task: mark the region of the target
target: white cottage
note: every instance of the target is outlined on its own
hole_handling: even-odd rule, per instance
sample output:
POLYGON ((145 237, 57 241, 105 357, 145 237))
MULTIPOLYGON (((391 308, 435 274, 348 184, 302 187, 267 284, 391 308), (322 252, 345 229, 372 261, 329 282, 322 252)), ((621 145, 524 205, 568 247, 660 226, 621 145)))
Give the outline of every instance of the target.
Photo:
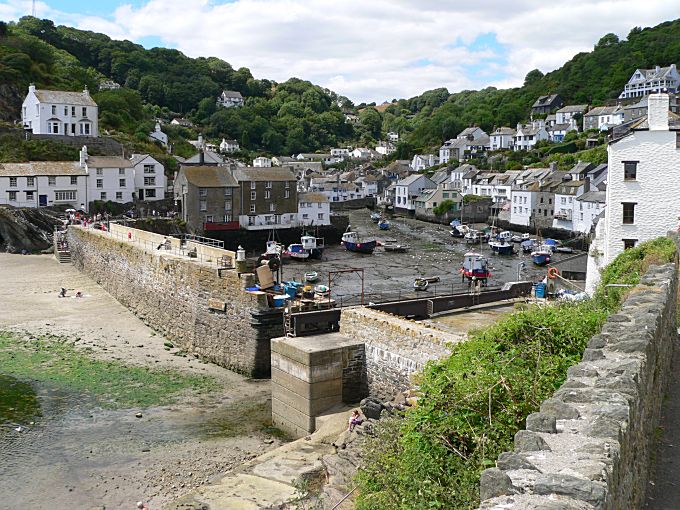
POLYGON ((411 212, 415 211, 415 200, 422 194, 424 190, 436 189, 437 185, 429 178, 422 174, 413 174, 397 182, 395 186, 395 199, 394 204, 395 208, 405 210, 411 212))
POLYGON ((17 207, 41 207, 61 205, 66 205, 79 209, 88 205, 87 180, 87 171, 77 162, 48 162, 6 163, 0 163, 0 205, 7 205, 17 207))
POLYGON ((154 131, 149 134, 149 138, 153 141, 158 141, 164 146, 168 146, 168 137, 161 129, 160 123, 156 122, 154 131))
POLYGON ((29 129, 35 134, 43 134, 73 136, 98 136, 98 106, 90 96, 87 88, 80 92, 57 91, 37 89, 31 84, 22 105, 22 122, 25 129, 29 129))
POLYGON ((135 195, 138 200, 153 201, 165 199, 165 191, 167 187, 167 180, 165 174, 164 166, 149 154, 133 154, 130 161, 133 166, 135 195))
POLYGON ((117 156, 88 156, 87 147, 83 146, 80 152, 80 166, 86 170, 88 176, 87 183, 87 195, 89 201, 97 200, 124 203, 132 202, 135 197, 135 183, 134 168, 131 161, 117 156))
POLYGON ((323 193, 315 192, 309 192, 298 194, 298 221, 300 225, 308 226, 331 225, 330 216, 330 203, 327 196, 323 193))

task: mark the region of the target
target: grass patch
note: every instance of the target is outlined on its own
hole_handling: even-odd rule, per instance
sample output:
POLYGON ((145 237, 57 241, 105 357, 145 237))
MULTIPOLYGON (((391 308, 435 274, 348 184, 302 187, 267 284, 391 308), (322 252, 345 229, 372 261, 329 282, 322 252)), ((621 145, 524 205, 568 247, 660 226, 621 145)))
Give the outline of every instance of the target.
MULTIPOLYGON (((418 378, 420 397, 418 405, 407 412, 403 419, 395 418, 380 421, 376 436, 367 438, 363 454, 364 466, 356 476, 361 491, 356 506, 357 510, 456 509, 478 508, 479 500, 479 475, 486 468, 493 467, 498 454, 512 449, 514 434, 523 427, 526 416, 539 408, 541 401, 549 397, 564 381, 568 367, 578 362, 590 337, 599 331, 607 316, 619 307, 625 293, 618 291, 606 294, 600 289, 594 299, 582 302, 530 307, 505 318, 490 327, 469 333, 467 342, 456 345, 448 358, 429 363, 418 378)), ((675 247, 671 240, 659 239, 626 251, 603 271, 602 283, 636 283, 650 264, 669 262, 675 260, 675 247)))
POLYGON ((211 393, 221 388, 218 382, 210 376, 184 374, 178 371, 157 369, 140 366, 130 366, 121 362, 98 360, 87 349, 78 349, 66 339, 55 337, 27 340, 12 333, 0 332, 0 372, 24 380, 30 380, 48 383, 68 390, 88 393, 96 398, 102 407, 111 408, 148 407, 173 403, 189 391, 195 394, 211 393))

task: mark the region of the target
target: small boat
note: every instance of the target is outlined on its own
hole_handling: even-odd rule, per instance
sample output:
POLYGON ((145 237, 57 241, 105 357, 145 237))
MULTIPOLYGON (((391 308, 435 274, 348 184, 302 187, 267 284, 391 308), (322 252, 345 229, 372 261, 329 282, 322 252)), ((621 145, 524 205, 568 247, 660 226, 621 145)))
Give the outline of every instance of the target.
POLYGON ((531 257, 534 264, 539 266, 543 266, 550 263, 552 254, 553 254, 551 246, 544 243, 539 245, 537 249, 531 253, 531 257))
POLYGON ((469 244, 473 244, 482 242, 481 241, 481 236, 479 231, 473 230, 469 230, 464 236, 464 241, 469 244))
POLYGON ((574 253, 574 249, 572 247, 566 246, 557 246, 554 250, 555 252, 562 253, 570 254, 574 253))
POLYGON ((296 260, 302 261, 307 260, 310 256, 309 251, 305 250, 302 244, 292 244, 287 247, 286 253, 291 259, 296 260))
POLYGON ((514 246, 510 243, 504 240, 502 241, 490 241, 489 245, 492 251, 501 255, 514 255, 514 246))
POLYGON ((529 239, 527 240, 523 240, 520 245, 523 252, 524 253, 531 253, 537 246, 537 244, 535 240, 529 239))
POLYGON ((488 260, 480 254, 476 252, 467 252, 464 256, 460 271, 463 281, 467 278, 470 282, 474 277, 474 279, 482 282, 482 285, 485 285, 487 280, 491 275, 489 268, 488 260))
POLYGON ((319 274, 315 271, 310 271, 312 272, 308 272, 304 273, 304 278, 306 282, 311 283, 317 282, 319 278, 319 274))
POLYGON ((319 297, 326 297, 330 296, 330 292, 331 292, 329 287, 325 285, 316 285, 314 288, 314 294, 319 297))
POLYGON ((440 279, 437 275, 437 277, 426 277, 416 278, 413 285, 415 291, 423 291, 428 289, 430 283, 436 283, 440 281, 440 279))
POLYGON ((549 246, 553 253, 556 249, 561 243, 559 241, 552 239, 548 238, 543 241, 543 244, 549 246))
POLYGON ((372 254, 377 245, 377 240, 373 238, 360 238, 357 232, 351 230, 351 225, 348 225, 346 232, 342 236, 341 244, 349 251, 366 254, 372 254))
POLYGON ((503 231, 496 235, 496 239, 499 241, 507 241, 509 242, 513 236, 512 232, 508 231, 503 231))
POLYGON ((381 217, 380 213, 376 212, 375 212, 370 215, 370 219, 375 223, 377 223, 380 221, 381 217))
POLYGON ((522 242, 522 240, 521 236, 517 235, 513 235, 510 240, 514 243, 518 243, 522 242))
POLYGON ((457 220, 455 220, 451 222, 452 229, 449 233, 454 237, 463 237, 468 233, 470 229, 467 225, 462 225, 457 223, 457 220), (455 221, 457 224, 453 225, 455 221))
POLYGON ((390 226, 390 224, 388 220, 383 218, 379 221, 378 226, 380 230, 389 230, 390 226))
POLYGON ((385 250, 385 251, 390 252, 403 253, 409 250, 410 246, 408 245, 403 245, 395 243, 384 243, 383 246, 385 250))

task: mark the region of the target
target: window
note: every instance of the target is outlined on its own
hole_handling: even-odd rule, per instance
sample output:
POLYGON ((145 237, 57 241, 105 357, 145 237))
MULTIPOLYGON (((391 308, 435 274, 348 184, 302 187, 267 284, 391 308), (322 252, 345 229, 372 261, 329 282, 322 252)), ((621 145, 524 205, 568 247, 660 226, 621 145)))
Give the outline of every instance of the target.
POLYGON ((323 220, 324 218, 324 214, 322 213, 318 213, 318 218, 319 220, 323 220))
POLYGON ((154 189, 147 189, 146 188, 145 193, 146 198, 156 198, 156 190, 154 189))
POLYGON ((9 201, 16 201, 17 197, 17 191, 9 191, 9 201))
POLYGON ((270 212, 272 212, 276 211, 276 204, 274 203, 270 203, 270 207, 269 208, 270 212))
POLYGON ((40 114, 40 105, 38 104, 35 105, 36 112, 36 116, 39 116, 40 114))
POLYGON ((103 188, 103 179, 97 179, 96 182, 96 187, 99 188, 103 188))
POLYGON ((636 180, 637 164, 639 163, 636 161, 624 161, 624 180, 630 181, 631 180, 636 180))
POLYGON ((540 199, 540 203, 543 203, 544 202, 544 198, 542 196, 540 199))
POLYGON ((224 210, 227 211, 231 211, 233 206, 231 200, 225 200, 224 210))
POLYGON ((286 189, 289 189, 290 187, 290 182, 288 181, 286 181, 285 186, 286 189))
POLYGON ((233 192, 232 188, 225 188, 224 192, 224 196, 227 197, 231 197, 233 192))
POLYGON ((119 187, 123 188, 126 187, 126 179, 119 179, 119 187))
POLYGON ((64 106, 63 112, 64 110, 64 116, 68 116, 68 106, 64 106))
POLYGON ((250 204, 250 208, 249 211, 250 213, 254 213, 256 212, 255 210, 255 206, 256 208, 255 204, 250 204))
POLYGON ((224 217, 224 223, 228 223, 232 221, 232 217, 231 214, 225 214, 224 217))
POLYGON ((122 200, 123 198, 123 193, 121 192, 116 192, 116 200, 122 200))
POLYGON ((256 183, 255 181, 251 181, 250 184, 250 188, 251 190, 255 190, 256 188, 256 183))
POLYGON ((206 218, 206 223, 213 223, 213 216, 211 215, 207 215, 206 218))
POLYGON ((207 188, 199 188, 199 196, 202 197, 207 197, 207 188))
POLYGON ((51 108, 51 113, 52 115, 56 115, 57 113, 57 109, 56 105, 52 105, 51 108))
POLYGON ((119 171, 119 175, 123 175, 124 177, 125 173, 125 169, 124 168, 120 168, 118 169, 119 171))
POLYGON ((271 189, 272 187, 272 181, 266 181, 265 186, 266 188, 271 189))
POLYGON ((623 224, 635 224, 635 209, 636 203, 626 203, 622 203, 623 211, 623 224))
POLYGON ((73 106, 71 108, 71 116, 74 117, 76 116, 76 108, 77 107, 73 106))
POLYGON ((90 133, 90 124, 88 123, 81 123, 80 126, 80 134, 83 135, 89 135, 90 133))
POLYGON ((82 107, 82 115, 83 117, 87 117, 87 107, 82 107))
POLYGON ((22 109, 22 114, 23 118, 26 118, 27 114, 27 108, 24 106, 22 109))
POLYGON ((57 185, 56 184, 56 177, 54 176, 49 176, 48 179, 48 185, 53 186, 57 185))
POLYGON ((200 209, 200 211, 207 211, 207 200, 200 200, 200 205, 199 203, 200 209))
POLYGON ((151 164, 152 165, 144 165, 143 170, 144 174, 151 174, 155 173, 155 165, 151 164))
POLYGON ((637 242, 637 239, 622 239, 624 247, 624 250, 628 250, 629 249, 634 248, 637 242))
POLYGON ((103 201, 107 200, 107 193, 105 192, 101 192, 100 195, 100 199, 103 201))
POLYGON ((74 135, 76 134, 76 124, 71 124, 71 134, 74 135))
POLYGON ((267 190, 266 189, 264 198, 266 199, 270 199, 271 197, 271 191, 267 190))
POLYGON ((96 171, 96 175, 100 176, 103 175, 103 169, 101 168, 97 168, 96 171))
POLYGON ((34 192, 32 191, 27 191, 26 194, 26 199, 29 200, 33 200, 34 198, 34 192))
POLYGON ((155 177, 144 177, 144 185, 147 186, 154 186, 155 184, 155 177))
POLYGON ((284 198, 290 198, 290 190, 286 189, 284 194, 284 198))
POLYGON ((18 183, 18 178, 16 177, 10 177, 9 182, 9 186, 12 187, 17 187, 18 183))
POLYGON ((582 213, 580 213, 580 220, 583 221, 584 219, 584 214, 582 213))
POLYGON ((302 217, 303 215, 303 219, 308 219, 309 215, 307 214, 303 214, 302 217))
POLYGON ((251 191, 251 200, 256 200, 256 191, 251 191))
POLYGON ((550 199, 552 198, 548 199, 548 204, 551 205, 552 203, 552 199, 550 199))
POLYGON ((566 197, 561 197, 561 203, 562 205, 566 205, 566 197))

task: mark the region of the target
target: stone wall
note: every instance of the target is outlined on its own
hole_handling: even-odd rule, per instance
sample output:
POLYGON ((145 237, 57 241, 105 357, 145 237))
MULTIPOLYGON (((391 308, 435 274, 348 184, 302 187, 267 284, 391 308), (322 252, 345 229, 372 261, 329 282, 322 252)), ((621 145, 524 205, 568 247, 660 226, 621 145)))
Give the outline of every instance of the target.
POLYGON ((450 353, 447 343, 456 343, 464 338, 412 321, 378 311, 358 307, 343 309, 340 324, 340 332, 343 336, 363 341, 365 345, 366 370, 370 395, 389 400, 399 391, 403 391, 411 387, 411 375, 421 370, 428 361, 444 357, 450 353))
POLYGON ((570 368, 565 382, 553 396, 541 404, 540 411, 527 416, 525 429, 515 434, 514 451, 500 454, 496 467, 483 471, 480 484, 481 508, 514 510, 525 509, 563 510, 590 509, 614 510, 642 508, 644 501, 652 450, 660 417, 660 410, 670 373, 672 355, 677 335, 676 315, 677 277, 675 264, 652 266, 626 300, 618 313, 609 317, 600 334, 591 338, 580 363, 570 368))
MULTIPOLYGON (((98 283, 121 303, 177 346, 206 360, 236 371, 256 377, 268 377, 270 373, 270 339, 283 334, 282 313, 268 309, 265 301, 245 292, 242 288, 254 284, 252 275, 239 275, 233 270, 223 271, 220 276, 214 264, 209 265, 162 250, 149 250, 126 241, 114 238, 112 234, 69 226, 68 238, 74 265, 98 283)), ((133 240, 140 236, 158 236, 155 234, 133 230, 133 240)), ((147 241, 153 245, 156 241, 155 237, 147 241)))

